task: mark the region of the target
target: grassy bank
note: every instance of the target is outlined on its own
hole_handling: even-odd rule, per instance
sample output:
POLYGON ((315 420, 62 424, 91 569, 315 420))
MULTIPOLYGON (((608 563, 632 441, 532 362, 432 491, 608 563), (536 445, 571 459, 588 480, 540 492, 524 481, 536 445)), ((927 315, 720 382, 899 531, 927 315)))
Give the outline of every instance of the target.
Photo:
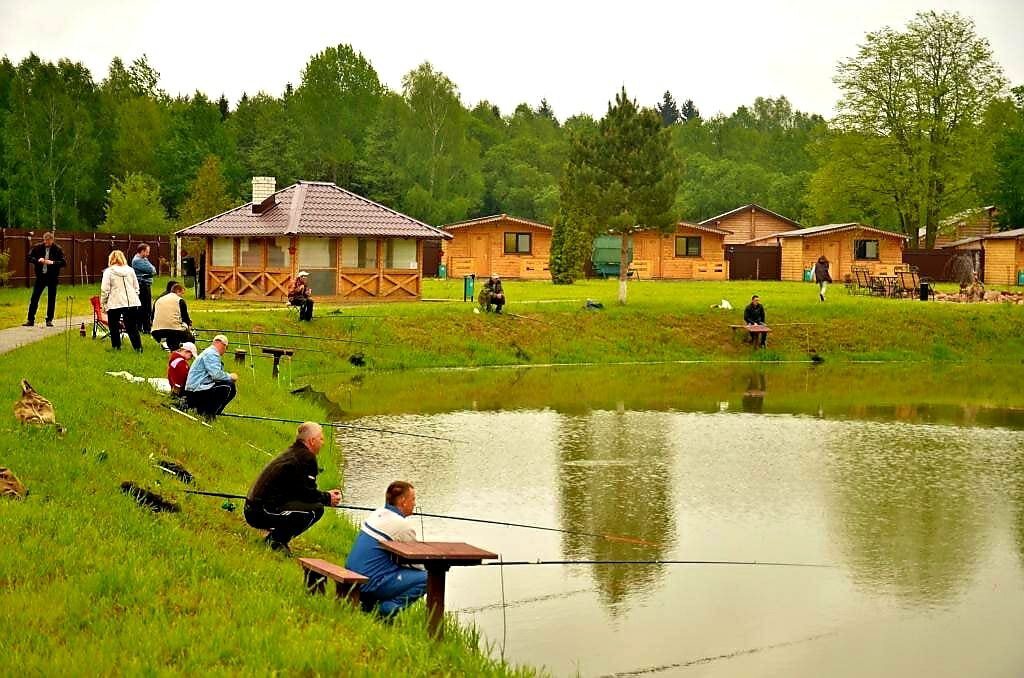
MULTIPOLYGON (((107 345, 74 337, 67 367, 63 339, 52 339, 0 356, 8 403, 16 399, 18 378, 25 377, 53 403, 66 432, 59 436, 53 428, 23 427, 8 413, 0 427, 1 465, 11 467, 32 492, 25 501, 0 500, 0 587, 4 592, 0 626, 7 666, 31 675, 136 674, 443 674, 502 675, 513 671, 480 655, 471 632, 453 627, 443 644, 426 639, 422 604, 389 627, 326 597, 306 596, 296 562, 270 552, 262 545, 262 533, 246 527, 238 509, 232 513, 221 507, 222 500, 183 494, 185 486, 153 465, 162 458, 178 461, 195 475, 197 488, 242 493, 269 458, 251 444, 274 454, 292 441, 295 426, 222 418, 209 429, 161 407, 165 399, 150 388, 105 375, 105 369, 155 375, 165 373, 166 355, 148 343, 145 355, 112 353, 107 345), (119 484, 131 480, 179 504, 181 513, 150 513, 119 492, 119 484)), ((231 409, 297 419, 322 419, 325 413, 308 402, 297 399, 259 370, 242 373, 240 396, 231 409)), ((355 533, 351 523, 331 513, 292 546, 297 553, 342 561, 355 533)), ((321 487, 338 485, 339 451, 336 446, 321 452, 321 487)))

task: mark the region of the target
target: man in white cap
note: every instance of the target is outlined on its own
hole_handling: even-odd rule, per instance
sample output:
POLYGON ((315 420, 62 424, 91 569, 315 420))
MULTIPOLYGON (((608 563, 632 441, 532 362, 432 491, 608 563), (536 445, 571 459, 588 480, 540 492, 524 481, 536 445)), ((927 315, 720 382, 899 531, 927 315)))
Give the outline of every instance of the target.
POLYGON ((483 287, 483 295, 486 300, 486 311, 490 313, 492 304, 495 306, 495 312, 500 314, 505 303, 505 298, 500 277, 497 273, 492 273, 490 277, 483 287))
POLYGON ((189 361, 195 358, 198 352, 194 342, 185 342, 171 353, 169 359, 167 376, 172 395, 176 398, 184 398, 184 392, 189 372, 189 361))
POLYGON ((222 356, 227 350, 228 340, 225 335, 219 334, 214 337, 212 344, 199 355, 189 371, 185 386, 185 398, 187 406, 206 418, 213 418, 222 413, 226 406, 236 395, 237 374, 226 372, 223 365, 222 356))
POLYGON ((298 272, 295 280, 288 293, 289 304, 299 307, 299 321, 311 321, 313 313, 313 301, 311 297, 312 292, 307 283, 305 278, 310 274, 304 270, 298 272))

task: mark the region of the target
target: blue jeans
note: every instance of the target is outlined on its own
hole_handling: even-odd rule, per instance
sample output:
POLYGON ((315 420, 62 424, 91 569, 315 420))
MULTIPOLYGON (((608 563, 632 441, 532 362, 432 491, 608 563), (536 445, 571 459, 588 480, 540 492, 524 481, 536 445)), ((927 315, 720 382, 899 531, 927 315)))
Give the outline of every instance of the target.
POLYGON ((427 575, 425 571, 408 568, 401 568, 398 572, 387 576, 381 582, 372 592, 361 591, 361 604, 364 611, 370 611, 377 605, 380 616, 389 617, 393 616, 425 595, 427 575))

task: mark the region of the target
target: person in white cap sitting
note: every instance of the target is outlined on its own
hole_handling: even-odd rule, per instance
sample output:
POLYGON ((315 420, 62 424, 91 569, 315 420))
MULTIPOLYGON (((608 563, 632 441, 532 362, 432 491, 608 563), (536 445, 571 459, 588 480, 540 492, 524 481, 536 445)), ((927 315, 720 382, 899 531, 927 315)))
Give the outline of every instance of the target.
POLYGON ((194 342, 183 342, 180 347, 170 353, 167 376, 172 395, 177 398, 183 398, 189 370, 189 361, 195 358, 198 352, 194 342))
POLYGON ((481 294, 481 304, 487 312, 491 312, 493 304, 496 313, 501 313, 503 305, 505 304, 505 298, 499 274, 493 273, 484 285, 481 294))
POLYGON ((185 398, 187 406, 206 418, 212 418, 222 413, 226 406, 236 395, 237 374, 226 372, 223 365, 222 356, 227 350, 228 340, 225 335, 219 334, 214 337, 212 344, 201 353, 190 368, 185 386, 185 398))
POLYGON ((311 297, 312 292, 307 283, 305 278, 310 274, 304 270, 298 272, 295 280, 288 293, 288 298, 289 304, 299 307, 299 321, 311 321, 313 314, 313 301, 311 297))

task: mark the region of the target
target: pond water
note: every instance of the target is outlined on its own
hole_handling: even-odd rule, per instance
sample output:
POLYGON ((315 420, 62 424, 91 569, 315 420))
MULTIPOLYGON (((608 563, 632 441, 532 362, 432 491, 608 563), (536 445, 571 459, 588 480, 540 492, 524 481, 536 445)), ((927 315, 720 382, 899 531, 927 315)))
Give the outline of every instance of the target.
POLYGON ((788 366, 770 367, 720 364, 411 372, 369 376, 349 382, 316 382, 340 418, 364 425, 454 438, 456 443, 344 431, 346 502, 377 505, 389 480, 406 478, 418 487, 419 510, 541 525, 574 532, 556 533, 427 518, 420 520, 421 539, 468 542, 501 554, 503 560, 724 560, 829 564, 830 568, 736 565, 646 564, 513 565, 454 569, 448 576, 447 609, 480 629, 491 653, 559 675, 814 676, 1021 676, 1024 666, 1024 402, 1021 366, 788 366), (582 534, 617 535, 654 542, 641 545, 582 534))

